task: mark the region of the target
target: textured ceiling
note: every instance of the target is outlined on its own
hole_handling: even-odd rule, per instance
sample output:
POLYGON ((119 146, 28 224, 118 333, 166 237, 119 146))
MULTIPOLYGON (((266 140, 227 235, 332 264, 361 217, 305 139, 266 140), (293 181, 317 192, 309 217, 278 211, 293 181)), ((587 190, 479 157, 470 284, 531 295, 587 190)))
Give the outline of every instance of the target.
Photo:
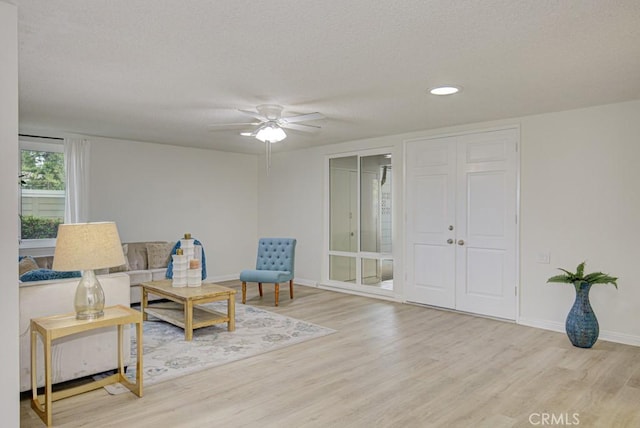
POLYGON ((27 130, 58 131, 259 154, 264 148, 257 140, 237 135, 250 127, 209 129, 211 124, 248 121, 237 109, 253 109, 260 103, 283 104, 285 114, 321 112, 327 118, 314 123, 323 126, 320 132, 310 135, 293 131, 273 150, 286 150, 466 123, 570 109, 640 98, 640 0, 487 0, 481 1, 441 0, 322 0, 218 1, 205 0, 16 0, 19 10, 20 129, 27 130), (462 93, 448 97, 427 96, 425 89, 442 84, 463 85, 462 93))

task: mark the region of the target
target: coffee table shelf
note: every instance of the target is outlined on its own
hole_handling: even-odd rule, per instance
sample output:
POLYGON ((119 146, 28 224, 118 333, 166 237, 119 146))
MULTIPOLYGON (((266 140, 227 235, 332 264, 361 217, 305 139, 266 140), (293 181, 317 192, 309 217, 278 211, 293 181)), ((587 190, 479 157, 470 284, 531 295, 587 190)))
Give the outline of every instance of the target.
MULTIPOLYGON (((145 309, 145 313, 184 329, 185 328, 184 317, 184 305, 173 302, 168 302, 164 303, 159 303, 149 306, 145 309)), ((195 329, 212 325, 229 322, 229 315, 200 306, 194 306, 192 317, 192 328, 195 329)))

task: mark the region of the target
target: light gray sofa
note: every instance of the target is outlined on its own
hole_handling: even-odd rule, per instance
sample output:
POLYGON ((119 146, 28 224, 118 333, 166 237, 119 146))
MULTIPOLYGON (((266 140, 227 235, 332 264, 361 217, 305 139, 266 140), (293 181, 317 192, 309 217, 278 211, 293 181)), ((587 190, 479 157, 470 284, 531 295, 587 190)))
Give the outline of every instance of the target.
MULTIPOLYGON (((112 328, 91 331, 63 338, 55 341, 52 349, 53 361, 53 384, 99 373, 117 368, 117 330, 112 328)), ((30 365, 30 319, 74 312, 74 298, 79 278, 44 281, 20 282, 19 287, 20 368, 20 391, 31 390, 30 365)), ((105 292, 105 306, 121 305, 130 306, 130 289, 129 276, 123 273, 97 276, 105 292)), ((38 386, 44 386, 44 362, 42 341, 38 338, 38 379, 38 386)), ((129 343, 131 333, 129 328, 125 328, 125 343, 129 343)), ((129 352, 125 352, 125 365, 130 362, 129 352)))
MULTIPOLYGON (((161 241, 149 241, 147 242, 137 242, 123 243, 123 250, 127 260, 126 264, 121 266, 95 272, 101 274, 122 272, 128 274, 130 281, 130 304, 141 303, 141 289, 140 284, 144 282, 165 279, 166 272, 171 250, 175 245, 175 242, 161 241)), ((40 256, 34 258, 39 267, 45 269, 52 269, 53 256, 40 256)), ((149 295, 149 300, 155 300, 159 298, 153 295, 149 295)))
MULTIPOLYGON (((141 289, 140 284, 145 282, 165 279, 167 267, 169 261, 171 250, 175 245, 175 242, 159 241, 151 241, 149 242, 132 242, 123 244, 127 261, 126 266, 119 267, 110 269, 110 272, 119 271, 127 273, 130 278, 131 303, 141 303, 141 289)), ((149 295, 149 300, 155 300, 159 298, 153 295, 149 295)))

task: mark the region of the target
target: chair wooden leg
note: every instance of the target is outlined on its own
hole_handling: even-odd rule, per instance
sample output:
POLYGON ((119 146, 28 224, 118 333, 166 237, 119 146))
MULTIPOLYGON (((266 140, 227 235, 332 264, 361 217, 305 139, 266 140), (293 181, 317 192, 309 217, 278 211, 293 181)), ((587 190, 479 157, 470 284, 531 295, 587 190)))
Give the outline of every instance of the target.
POLYGON ((292 278, 289 282, 290 294, 290 298, 292 299, 294 298, 293 287, 293 280, 292 278))
POLYGON ((259 294, 262 298, 263 294, 262 283, 260 282, 258 284, 259 290, 259 294))
POLYGON ((275 283, 275 306, 278 306, 279 296, 279 284, 277 283, 275 283))
POLYGON ((245 304, 246 302, 246 283, 244 280, 242 283, 242 303, 245 304))

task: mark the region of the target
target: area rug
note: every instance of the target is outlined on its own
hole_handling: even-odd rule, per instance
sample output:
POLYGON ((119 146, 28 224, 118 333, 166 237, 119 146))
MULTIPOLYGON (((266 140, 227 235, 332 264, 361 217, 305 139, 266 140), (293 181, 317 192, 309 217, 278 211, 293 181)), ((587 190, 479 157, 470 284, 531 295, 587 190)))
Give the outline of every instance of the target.
MULTIPOLYGON (((206 369, 257 355, 334 333, 335 330, 246 305, 236 304, 235 331, 229 333, 226 323, 193 330, 193 341, 185 341, 183 329, 149 316, 149 321, 143 322, 143 383, 144 387, 206 369)), ((127 372, 127 378, 135 379, 136 343, 135 334, 132 329, 131 360, 127 372)), ((117 394, 130 391, 118 383, 104 387, 110 394, 117 394)), ((203 306, 226 314, 226 302, 214 302, 203 306)))

